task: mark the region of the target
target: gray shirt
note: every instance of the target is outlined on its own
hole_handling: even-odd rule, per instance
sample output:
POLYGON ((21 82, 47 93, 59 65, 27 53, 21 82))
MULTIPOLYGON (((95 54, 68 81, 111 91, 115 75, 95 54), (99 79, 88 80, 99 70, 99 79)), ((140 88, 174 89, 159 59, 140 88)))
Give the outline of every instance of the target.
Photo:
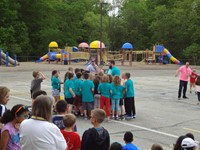
POLYGON ((33 93, 41 89, 41 82, 43 82, 43 79, 41 78, 37 78, 39 79, 33 79, 31 83, 31 92, 33 93))

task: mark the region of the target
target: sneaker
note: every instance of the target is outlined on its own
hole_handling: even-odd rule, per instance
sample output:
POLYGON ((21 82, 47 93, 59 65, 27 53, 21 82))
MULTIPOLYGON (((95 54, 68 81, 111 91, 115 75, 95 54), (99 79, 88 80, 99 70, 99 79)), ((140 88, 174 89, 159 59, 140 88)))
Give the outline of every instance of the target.
POLYGON ((120 119, 122 120, 126 120, 125 119, 124 115, 120 115, 120 119))
POLYGON ((81 117, 84 117, 84 114, 80 114, 81 117))
POLYGON ((180 96, 179 98, 178 96, 178 100, 181 100, 180 96))
POLYGON ((116 116, 115 119, 116 120, 120 120, 120 117, 116 116))
POLYGON ((130 116, 125 117, 126 120, 131 120, 133 118, 130 116))
POLYGON ((188 97, 184 96, 183 95, 183 99, 188 99, 188 97))
POLYGON ((85 115, 84 120, 88 120, 88 117, 86 116, 85 115))
POLYGON ((136 115, 132 115, 131 118, 134 119, 136 118, 136 115))
POLYGON ((115 119, 115 117, 113 116, 111 116, 110 119, 115 119))

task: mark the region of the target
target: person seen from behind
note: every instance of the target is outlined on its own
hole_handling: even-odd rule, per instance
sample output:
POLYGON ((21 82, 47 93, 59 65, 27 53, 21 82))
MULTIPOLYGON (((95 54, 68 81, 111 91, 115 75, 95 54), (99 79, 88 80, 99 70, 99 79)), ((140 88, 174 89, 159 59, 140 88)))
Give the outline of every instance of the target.
POLYGON ((76 132, 74 132, 74 129, 76 121, 76 117, 72 114, 66 114, 63 119, 63 121, 65 128, 61 130, 61 132, 63 135, 65 139, 68 146, 68 150, 80 150, 81 142, 79 134, 76 132))
POLYGON ((105 120, 106 114, 104 110, 100 109, 93 109, 91 113, 91 118, 90 120, 93 126, 94 127, 90 128, 83 133, 81 146, 81 150, 109 150, 110 144, 110 137, 108 131, 101 125, 104 120, 105 120))

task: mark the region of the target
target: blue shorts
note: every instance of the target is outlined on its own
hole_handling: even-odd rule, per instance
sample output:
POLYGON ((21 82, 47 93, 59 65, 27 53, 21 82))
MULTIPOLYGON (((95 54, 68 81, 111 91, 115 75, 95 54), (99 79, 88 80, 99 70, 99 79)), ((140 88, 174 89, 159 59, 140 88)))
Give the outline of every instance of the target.
POLYGON ((54 96, 60 96, 60 91, 57 89, 53 89, 52 92, 52 96, 56 97, 54 96))

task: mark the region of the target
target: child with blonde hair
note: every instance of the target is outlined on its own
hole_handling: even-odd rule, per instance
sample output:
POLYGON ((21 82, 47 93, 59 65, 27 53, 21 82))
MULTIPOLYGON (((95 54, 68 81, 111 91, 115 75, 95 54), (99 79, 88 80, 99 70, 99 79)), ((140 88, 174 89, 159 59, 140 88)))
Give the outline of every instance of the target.
POLYGON ((61 130, 61 132, 63 135, 65 139, 68 146, 68 150, 79 150, 81 146, 81 142, 79 134, 76 132, 74 132, 74 129, 76 121, 76 117, 72 114, 66 114, 63 119, 63 122, 65 126, 65 129, 61 130))
POLYGON ((104 75, 101 80, 101 82, 98 87, 98 92, 101 94, 100 99, 100 108, 102 109, 104 108, 104 104, 105 106, 106 112, 108 120, 109 118, 110 120, 110 97, 112 92, 112 88, 110 83, 108 83, 108 76, 106 75, 104 75))
POLYGON ((124 88, 121 84, 121 80, 119 76, 114 76, 113 81, 111 85, 112 89, 111 99, 112 105, 112 118, 119 119, 119 104, 122 93, 123 95, 124 88), (115 114, 116 112, 116 117, 114 116, 115 114))

